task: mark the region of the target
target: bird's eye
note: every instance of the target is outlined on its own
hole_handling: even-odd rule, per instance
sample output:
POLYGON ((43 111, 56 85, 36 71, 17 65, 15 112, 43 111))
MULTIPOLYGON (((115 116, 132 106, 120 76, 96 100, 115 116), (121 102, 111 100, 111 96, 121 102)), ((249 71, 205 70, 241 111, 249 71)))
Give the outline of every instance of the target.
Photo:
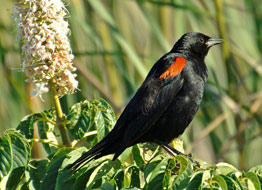
POLYGON ((204 39, 202 38, 200 38, 199 41, 201 44, 204 44, 204 39))

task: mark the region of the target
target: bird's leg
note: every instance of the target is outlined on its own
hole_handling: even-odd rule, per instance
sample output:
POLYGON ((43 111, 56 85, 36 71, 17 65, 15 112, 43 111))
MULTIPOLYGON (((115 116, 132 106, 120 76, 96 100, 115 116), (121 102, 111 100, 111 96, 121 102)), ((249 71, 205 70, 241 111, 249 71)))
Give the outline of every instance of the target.
POLYGON ((177 155, 182 155, 188 158, 189 160, 197 165, 197 167, 201 167, 200 166, 199 162, 198 162, 194 160, 188 155, 181 152, 172 147, 173 146, 167 145, 162 145, 162 146, 170 155, 175 157, 177 155))

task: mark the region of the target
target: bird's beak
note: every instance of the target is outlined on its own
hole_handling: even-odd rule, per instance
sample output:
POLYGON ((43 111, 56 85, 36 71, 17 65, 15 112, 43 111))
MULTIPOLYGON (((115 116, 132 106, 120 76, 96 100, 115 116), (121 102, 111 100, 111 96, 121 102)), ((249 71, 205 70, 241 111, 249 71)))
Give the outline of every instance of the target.
POLYGON ((220 44, 223 42, 223 39, 215 38, 211 37, 211 39, 210 37, 206 43, 207 47, 209 48, 215 45, 220 44))

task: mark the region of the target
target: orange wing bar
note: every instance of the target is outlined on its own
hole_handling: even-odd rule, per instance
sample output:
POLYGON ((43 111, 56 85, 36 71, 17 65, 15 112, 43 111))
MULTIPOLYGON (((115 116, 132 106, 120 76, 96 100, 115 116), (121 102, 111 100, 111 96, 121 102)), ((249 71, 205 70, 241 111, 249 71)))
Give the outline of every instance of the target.
POLYGON ((169 77, 174 77, 176 76, 182 71, 186 64, 186 62, 185 58, 181 57, 177 57, 172 65, 158 78, 161 79, 165 79, 169 77))

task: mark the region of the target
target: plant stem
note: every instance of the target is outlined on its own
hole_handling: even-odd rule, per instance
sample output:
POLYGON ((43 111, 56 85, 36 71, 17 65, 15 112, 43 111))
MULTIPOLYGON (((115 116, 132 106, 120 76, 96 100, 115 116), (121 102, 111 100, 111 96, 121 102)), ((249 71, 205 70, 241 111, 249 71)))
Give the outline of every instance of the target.
POLYGON ((93 131, 91 131, 84 134, 84 135, 79 141, 75 140, 71 143, 71 146, 74 147, 79 146, 77 145, 83 141, 85 141, 87 137, 94 135, 98 134, 97 133, 97 130, 93 131))
POLYGON ((34 138, 32 139, 28 139, 28 142, 32 142, 41 143, 51 144, 57 147, 61 147, 62 149, 62 146, 53 141, 52 141, 48 139, 42 139, 34 138))
POLYGON ((65 124, 65 119, 61 106, 59 99, 59 98, 54 92, 53 96, 55 104, 56 111, 57 115, 57 120, 56 124, 60 132, 62 139, 63 145, 68 146, 66 147, 71 147, 71 143, 69 138, 65 124))

